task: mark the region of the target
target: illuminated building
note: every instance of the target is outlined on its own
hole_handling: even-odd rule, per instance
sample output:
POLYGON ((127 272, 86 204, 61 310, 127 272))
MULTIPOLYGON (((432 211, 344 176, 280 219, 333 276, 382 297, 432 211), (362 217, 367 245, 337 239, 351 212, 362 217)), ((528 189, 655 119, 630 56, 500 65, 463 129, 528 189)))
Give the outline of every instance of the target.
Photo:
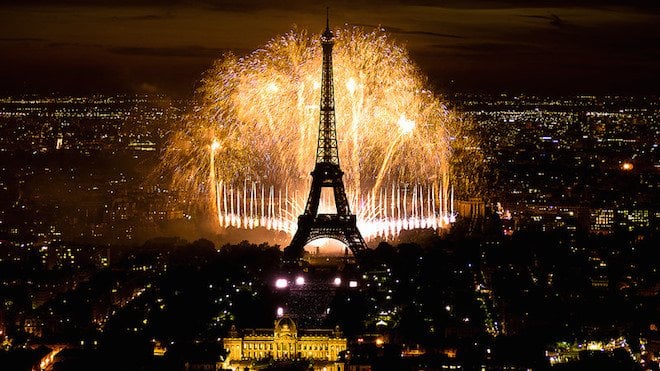
POLYGON ((650 226, 650 221, 649 210, 639 209, 620 209, 616 211, 616 216, 617 226, 628 231, 632 231, 638 228, 646 228, 650 226))
POLYGON ((468 200, 457 200, 456 205, 456 210, 458 214, 462 217, 470 219, 471 218, 483 218, 485 215, 485 204, 483 200, 479 198, 472 198, 468 200))
POLYGON ((242 370, 247 367, 251 367, 260 361, 269 360, 280 361, 305 359, 313 362, 315 369, 343 370, 343 364, 338 361, 340 352, 345 351, 347 347, 347 342, 338 327, 334 329, 310 329, 306 330, 298 329, 294 320, 285 315, 275 321, 273 329, 253 329, 244 331, 241 337, 234 327, 223 341, 223 347, 229 352, 223 367, 242 370))
POLYGON ((608 234, 616 229, 621 230, 631 231, 650 227, 652 223, 652 213, 647 209, 596 209, 591 211, 591 232, 608 234))
POLYGON ((591 212, 592 223, 591 228, 593 232, 600 233, 608 233, 612 230, 614 223, 614 210, 610 209, 596 209, 591 212))

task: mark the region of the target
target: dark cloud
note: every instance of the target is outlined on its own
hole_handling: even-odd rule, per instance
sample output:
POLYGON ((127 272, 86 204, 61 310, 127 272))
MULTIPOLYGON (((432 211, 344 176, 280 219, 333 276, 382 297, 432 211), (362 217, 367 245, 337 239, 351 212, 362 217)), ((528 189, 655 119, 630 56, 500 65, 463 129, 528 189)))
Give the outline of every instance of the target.
MULTIPOLYGON (((329 2, 332 25, 348 24, 371 29, 382 27, 399 43, 406 46, 412 58, 437 85, 468 89, 541 90, 550 87, 609 89, 623 87, 629 90, 660 92, 660 12, 655 1, 566 1, 556 0, 506 1, 471 1, 342 0, 329 2)), ((162 89, 174 91, 191 91, 203 72, 226 50, 241 56, 261 46, 271 38, 288 31, 295 24, 314 33, 323 29, 325 5, 302 0, 280 2, 267 0, 198 0, 178 1, 156 0, 42 0, 0 0, 0 45, 4 48, 0 62, 0 92, 78 89, 162 89)))
POLYGON ((229 50, 225 49, 209 48, 194 45, 192 46, 168 47, 112 47, 108 49, 110 52, 118 54, 127 55, 149 56, 164 57, 191 57, 195 58, 200 57, 219 57, 224 52, 229 50))
POLYGON ((171 12, 166 14, 149 14, 130 16, 120 17, 116 16, 112 17, 113 20, 120 21, 142 21, 157 20, 161 20, 171 18, 174 16, 171 12))
MULTIPOLYGON (((505 0, 446 0, 442 1, 432 0, 334 0, 317 5, 323 7, 327 6, 331 8, 348 6, 373 8, 379 5, 430 6, 440 6, 450 8, 468 9, 475 8, 507 8, 530 7, 565 7, 606 6, 631 6, 653 8, 659 8, 658 1, 654 0, 505 0)), ((102 6, 200 6, 215 7, 219 9, 252 11, 256 9, 289 8, 299 9, 305 6, 317 6, 307 0, 273 1, 269 0, 133 0, 0 0, 0 5, 56 5, 60 6, 75 5, 102 6)))
POLYGON ((479 56, 485 54, 492 54, 505 55, 509 56, 513 54, 520 55, 528 54, 529 55, 536 55, 543 50, 540 46, 532 44, 510 43, 481 42, 477 43, 453 44, 452 45, 440 44, 433 44, 432 47, 444 50, 450 52, 459 52, 454 54, 471 55, 475 55, 479 56))
POLYGON ((548 20, 550 24, 556 27, 561 28, 565 26, 567 26, 566 25, 565 21, 555 14, 551 14, 549 15, 523 15, 520 17, 531 18, 540 19, 544 20, 548 20))
POLYGON ((20 37, 16 38, 5 37, 1 38, 0 37, 0 42, 45 42, 46 40, 47 39, 39 38, 20 37))
POLYGON ((426 31, 422 31, 406 30, 401 28, 384 25, 375 25, 356 23, 352 23, 351 26, 362 27, 368 29, 372 29, 381 28, 388 32, 392 34, 407 35, 418 35, 439 37, 460 39, 464 37, 458 35, 442 33, 426 31))
POLYGON ((89 50, 90 49, 100 48, 103 46, 100 44, 90 44, 71 42, 48 42, 46 45, 47 47, 55 49, 69 49, 73 48, 78 49, 85 49, 89 50))

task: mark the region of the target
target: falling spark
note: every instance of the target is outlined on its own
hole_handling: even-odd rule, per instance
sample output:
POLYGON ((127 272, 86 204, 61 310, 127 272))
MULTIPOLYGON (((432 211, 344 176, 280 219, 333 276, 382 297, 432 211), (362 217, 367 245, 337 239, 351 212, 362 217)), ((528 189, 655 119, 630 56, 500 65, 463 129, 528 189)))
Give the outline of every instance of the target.
MULTIPOLYGON (((173 186, 185 195, 184 203, 194 205, 204 205, 216 215, 220 227, 254 228, 259 227, 295 233, 297 216, 302 212, 311 179, 309 173, 314 167, 318 130, 321 69, 321 48, 318 35, 310 35, 305 31, 293 29, 243 58, 225 54, 206 74, 199 92, 200 99, 181 127, 173 133, 163 154, 163 170, 169 170, 173 186)), ((359 227, 366 239, 395 237, 402 229, 447 227, 453 219, 453 186, 457 172, 451 168, 457 159, 452 158, 463 122, 455 117, 426 86, 426 80, 411 61, 404 48, 391 41, 381 29, 368 32, 353 27, 335 30, 334 65, 335 106, 340 162, 352 212, 357 214, 359 227)), ((332 196, 321 200, 322 210, 332 202, 332 196)), ((460 185, 464 186, 471 181, 462 179, 460 185)))

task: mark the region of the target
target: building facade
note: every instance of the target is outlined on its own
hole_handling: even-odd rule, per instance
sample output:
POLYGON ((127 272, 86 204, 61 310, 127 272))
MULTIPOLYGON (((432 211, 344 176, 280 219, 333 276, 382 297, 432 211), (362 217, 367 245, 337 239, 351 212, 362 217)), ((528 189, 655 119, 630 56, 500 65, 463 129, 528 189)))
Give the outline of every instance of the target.
POLYGON ((267 360, 282 361, 309 360, 321 369, 343 371, 343 363, 339 362, 340 352, 345 351, 347 346, 347 342, 338 327, 334 329, 316 329, 302 330, 298 329, 295 322, 289 316, 283 316, 275 321, 273 329, 260 329, 244 330, 241 336, 233 327, 228 337, 223 340, 223 346, 229 352, 223 367, 233 369, 243 369, 267 360))

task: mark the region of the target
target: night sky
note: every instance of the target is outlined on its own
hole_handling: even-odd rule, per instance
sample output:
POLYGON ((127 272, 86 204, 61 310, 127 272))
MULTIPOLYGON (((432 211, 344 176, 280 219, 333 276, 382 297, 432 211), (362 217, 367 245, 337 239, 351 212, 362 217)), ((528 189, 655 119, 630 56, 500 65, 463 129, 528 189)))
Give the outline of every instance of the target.
POLYGON ((407 46, 413 59, 440 91, 559 93, 660 93, 660 7, 656 1, 522 1, 510 2, 488 1, 412 1, 384 2, 371 0, 318 3, 314 1, 71 1, 2 1, 0 5, 0 94, 44 93, 157 92, 186 96, 194 90, 202 73, 224 52, 230 50, 239 55, 245 54, 296 25, 318 33, 324 28, 325 5, 330 6, 332 25, 360 25, 370 30, 379 25, 387 30, 396 41, 407 46))

